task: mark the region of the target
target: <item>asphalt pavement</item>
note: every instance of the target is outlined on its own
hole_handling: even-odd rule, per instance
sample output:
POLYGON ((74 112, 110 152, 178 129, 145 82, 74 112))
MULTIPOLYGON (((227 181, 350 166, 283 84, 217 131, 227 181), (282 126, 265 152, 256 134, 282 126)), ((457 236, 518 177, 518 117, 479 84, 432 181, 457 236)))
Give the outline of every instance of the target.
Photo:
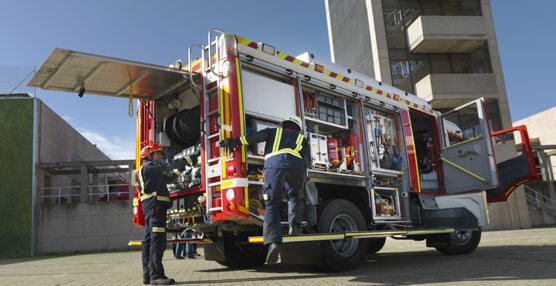
MULTIPOLYGON (((425 246, 425 242, 387 239, 385 248, 375 255, 370 256, 357 270, 339 273, 326 273, 293 265, 284 265, 264 266, 254 269, 229 269, 211 261, 205 261, 203 257, 193 260, 174 260, 170 250, 166 251, 163 262, 167 276, 175 278, 178 285, 350 285, 537 285, 556 285, 556 228, 539 228, 537 229, 484 232, 479 248, 473 254, 458 256, 447 256, 425 246)), ((48 256, 5 260, 0 260, 0 285, 142 285, 141 266, 141 255, 139 251, 48 256)), ((198 251, 203 254, 201 247, 198 251)))

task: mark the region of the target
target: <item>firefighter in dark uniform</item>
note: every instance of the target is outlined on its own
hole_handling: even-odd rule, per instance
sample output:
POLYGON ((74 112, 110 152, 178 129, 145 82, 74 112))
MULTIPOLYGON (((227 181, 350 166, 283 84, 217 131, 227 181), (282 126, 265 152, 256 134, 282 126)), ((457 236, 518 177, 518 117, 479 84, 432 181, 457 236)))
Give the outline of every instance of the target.
POLYGON ((290 116, 282 121, 279 128, 267 128, 251 135, 227 139, 220 141, 220 146, 233 148, 253 143, 266 141, 265 153, 263 194, 265 202, 265 212, 263 230, 264 244, 269 246, 266 262, 271 265, 277 262, 282 240, 280 214, 279 210, 284 186, 288 195, 288 209, 289 235, 297 235, 301 217, 299 201, 299 191, 306 178, 306 169, 309 165, 311 159, 308 142, 301 133, 302 125, 300 118, 296 116, 290 116))
POLYGON ((139 171, 140 193, 140 198, 145 221, 145 232, 142 251, 143 281, 144 284, 158 285, 170 285, 175 283, 174 279, 169 278, 164 275, 164 269, 162 263, 163 252, 166 248, 166 222, 167 210, 171 204, 168 190, 166 184, 174 180, 179 173, 178 168, 183 169, 187 162, 183 158, 176 160, 164 160, 163 149, 159 144, 153 144, 142 149, 140 153, 143 163, 139 171))

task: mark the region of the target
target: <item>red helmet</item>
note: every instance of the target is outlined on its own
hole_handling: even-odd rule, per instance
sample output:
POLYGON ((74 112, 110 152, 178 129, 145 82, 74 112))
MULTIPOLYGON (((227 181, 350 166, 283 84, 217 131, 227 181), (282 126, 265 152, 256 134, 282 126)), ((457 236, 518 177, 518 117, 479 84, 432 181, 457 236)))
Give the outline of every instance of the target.
POLYGON ((161 151, 165 150, 163 148, 163 147, 158 144, 154 143, 154 144, 143 147, 140 152, 140 155, 142 159, 147 157, 154 152, 161 151))

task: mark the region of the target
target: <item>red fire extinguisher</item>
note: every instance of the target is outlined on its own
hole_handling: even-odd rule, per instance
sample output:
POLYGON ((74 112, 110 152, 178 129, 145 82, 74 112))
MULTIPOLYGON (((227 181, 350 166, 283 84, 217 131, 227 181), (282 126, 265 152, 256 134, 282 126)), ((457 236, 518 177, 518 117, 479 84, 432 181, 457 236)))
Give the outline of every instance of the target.
POLYGON ((354 169, 355 171, 359 171, 360 169, 359 157, 358 148, 358 141, 357 136, 354 132, 353 129, 350 129, 350 132, 348 136, 348 144, 353 148, 354 164, 354 169))
POLYGON ((335 138, 330 136, 327 141, 328 147, 329 162, 331 163, 332 167, 338 167, 340 163, 339 151, 338 144, 338 140, 335 138))
POLYGON ((139 188, 137 185, 135 188, 135 196, 133 200, 133 224, 137 227, 144 228, 145 225, 144 216, 142 209, 142 204, 140 200, 140 195, 139 188))
POLYGON ((337 138, 338 142, 338 148, 341 149, 341 148, 345 147, 344 140, 344 139, 341 134, 338 134, 337 138))

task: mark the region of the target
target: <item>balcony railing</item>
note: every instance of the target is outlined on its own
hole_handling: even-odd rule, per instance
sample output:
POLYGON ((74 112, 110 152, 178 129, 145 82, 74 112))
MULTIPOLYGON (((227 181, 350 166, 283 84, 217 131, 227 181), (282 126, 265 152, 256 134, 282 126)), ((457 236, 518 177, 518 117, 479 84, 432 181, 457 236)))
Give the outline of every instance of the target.
MULTIPOLYGON (((105 185, 91 185, 87 186, 87 202, 102 202, 125 201, 129 200, 129 184, 107 184, 105 185)), ((81 202, 81 186, 61 186, 59 187, 46 187, 40 188, 41 194, 42 204, 54 204, 77 203, 81 202), (50 191, 50 195, 45 195, 46 191, 50 191)))

